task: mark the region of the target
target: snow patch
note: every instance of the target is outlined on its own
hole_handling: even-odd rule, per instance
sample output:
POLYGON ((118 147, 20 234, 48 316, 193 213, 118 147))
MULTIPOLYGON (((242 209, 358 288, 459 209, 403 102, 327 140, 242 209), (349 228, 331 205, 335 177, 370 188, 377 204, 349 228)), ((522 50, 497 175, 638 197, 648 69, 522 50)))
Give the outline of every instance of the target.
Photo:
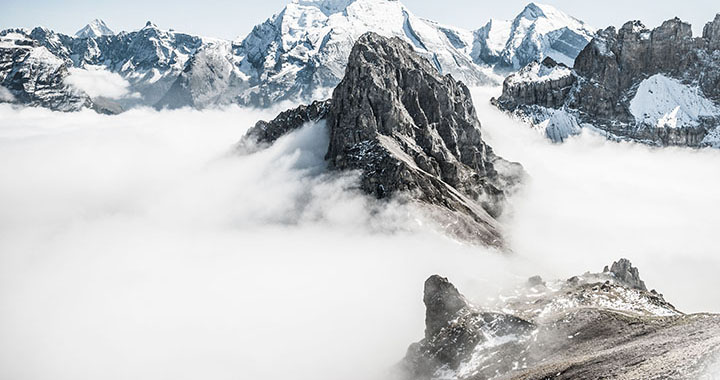
POLYGON ((720 108, 704 96, 699 88, 686 85, 675 79, 667 77, 661 74, 657 74, 641 82, 634 99, 630 102, 630 111, 638 124, 660 128, 675 128, 698 127, 701 117, 710 117, 720 115, 720 108))
POLYGON ((550 67, 537 62, 534 62, 524 68, 515 75, 510 76, 508 79, 508 83, 512 84, 526 82, 542 82, 558 80, 565 77, 572 75, 571 69, 562 65, 558 65, 550 67))

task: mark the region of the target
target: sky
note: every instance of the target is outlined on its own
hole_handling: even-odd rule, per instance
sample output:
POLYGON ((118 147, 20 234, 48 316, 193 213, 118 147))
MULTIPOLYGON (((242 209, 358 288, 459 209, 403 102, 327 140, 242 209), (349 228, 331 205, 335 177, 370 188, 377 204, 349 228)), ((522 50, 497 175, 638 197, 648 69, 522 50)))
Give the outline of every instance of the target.
MULTIPOLYGON (((148 19, 164 29, 171 29, 211 37, 235 39, 248 33, 252 27, 280 11, 289 0, 237 1, 207 0, 201 2, 188 0, 167 1, 128 0, 120 2, 101 2, 89 0, 3 0, 0 16, 0 28, 44 26, 66 34, 73 34, 91 20, 97 18, 103 19, 115 31, 140 29, 148 19)), ((686 0, 680 8, 677 1, 661 0, 608 0, 602 1, 546 0, 542 2, 555 6, 597 28, 613 25, 618 26, 631 19, 639 19, 649 26, 657 26, 664 20, 677 16, 693 24, 696 33, 700 33, 703 25, 720 12, 720 4, 710 0, 686 0)), ((517 15, 529 1, 523 0, 451 0, 445 1, 423 0, 403 0, 404 4, 419 16, 443 23, 469 29, 479 28, 491 18, 510 19, 517 15)))

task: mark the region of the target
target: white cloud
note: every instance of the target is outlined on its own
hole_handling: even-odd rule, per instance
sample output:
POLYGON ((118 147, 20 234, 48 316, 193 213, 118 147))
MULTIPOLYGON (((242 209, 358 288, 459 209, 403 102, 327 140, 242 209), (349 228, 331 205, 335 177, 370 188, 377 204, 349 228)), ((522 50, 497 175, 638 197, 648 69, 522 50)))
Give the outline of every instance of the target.
POLYGON ((102 97, 113 99, 118 99, 139 96, 135 93, 131 95, 130 90, 130 86, 129 82, 116 73, 113 73, 100 66, 87 66, 84 68, 69 68, 70 75, 65 80, 66 83, 88 94, 91 98, 102 97))
POLYGON ((624 255, 639 265, 642 276, 681 308, 716 310, 718 277, 707 275, 719 263, 710 251, 719 242, 710 229, 719 224, 712 205, 717 205, 720 182, 713 174, 718 165, 718 151, 658 150, 626 144, 613 144, 585 135, 561 145, 552 145, 523 125, 515 124, 480 101, 478 105, 486 137, 501 155, 522 161, 533 179, 514 200, 514 218, 506 220, 516 254, 508 256, 456 243, 416 223, 414 210, 400 204, 383 205, 354 191, 355 177, 323 173, 327 132, 322 124, 307 127, 262 152, 241 158, 227 153, 252 122, 275 114, 237 108, 202 111, 170 111, 134 110, 112 117, 89 112, 65 113, 0 106, 0 273, 0 378, 211 379, 379 379, 423 333, 422 283, 431 273, 446 275, 476 301, 495 295, 499 289, 538 273, 546 277, 568 277, 587 270, 597 270, 624 255))
POLYGON ((12 102, 16 101, 12 93, 6 88, 2 86, 0 86, 0 102, 12 102))
MULTIPOLYGON (((720 236, 715 231, 720 222, 720 177, 716 174, 720 165, 720 149, 654 148, 637 144, 610 142, 588 131, 562 144, 554 144, 525 125, 511 120, 485 101, 476 101, 480 117, 483 122, 484 136, 500 155, 522 163, 531 177, 522 193, 514 199, 515 214, 507 222, 516 251, 534 261, 551 277, 599 269, 616 258, 627 257, 637 266, 649 287, 655 287, 672 303, 685 312, 720 311, 720 280, 715 273, 720 264, 717 248, 720 244, 720 236)), ((476 99, 488 99, 491 94, 497 96, 498 90, 480 90, 473 92, 476 99)))

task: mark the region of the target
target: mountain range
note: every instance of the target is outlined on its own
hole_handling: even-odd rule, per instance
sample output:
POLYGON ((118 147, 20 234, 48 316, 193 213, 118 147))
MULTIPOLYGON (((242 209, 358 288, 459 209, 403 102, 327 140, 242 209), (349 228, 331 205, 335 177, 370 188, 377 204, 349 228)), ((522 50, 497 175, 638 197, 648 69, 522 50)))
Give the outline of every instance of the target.
POLYGON ((570 62, 592 37, 591 29, 581 22, 549 6, 530 3, 513 21, 493 21, 474 31, 443 25, 417 17, 403 4, 395 0, 294 0, 278 13, 256 27, 245 37, 235 41, 207 38, 159 28, 150 22, 138 31, 114 33, 102 20, 95 20, 70 37, 41 27, 33 29, 8 29, 0 32, 0 86, 4 87, 2 100, 66 111, 90 107, 102 112, 114 113, 136 106, 152 106, 160 108, 197 107, 234 104, 264 107, 283 101, 299 102, 326 98, 342 78, 352 46, 359 37, 369 31, 388 37, 398 37, 408 42, 443 74, 449 74, 469 85, 500 84, 504 72, 515 70, 529 62, 549 56, 562 61, 570 62), (105 75, 117 74, 128 83, 127 97, 110 97, 90 94, 81 87, 68 84, 67 77, 80 70, 98 71, 105 75))
POLYGON ((558 142, 578 133, 584 128, 594 130, 613 140, 626 140, 661 146, 720 147, 720 13, 713 20, 705 25, 701 36, 693 37, 691 25, 676 18, 665 21, 662 25, 651 30, 638 21, 627 22, 619 29, 609 27, 599 32, 578 56, 571 68, 550 58, 532 63, 506 78, 502 96, 494 101, 497 106, 527 120, 551 139, 558 142))

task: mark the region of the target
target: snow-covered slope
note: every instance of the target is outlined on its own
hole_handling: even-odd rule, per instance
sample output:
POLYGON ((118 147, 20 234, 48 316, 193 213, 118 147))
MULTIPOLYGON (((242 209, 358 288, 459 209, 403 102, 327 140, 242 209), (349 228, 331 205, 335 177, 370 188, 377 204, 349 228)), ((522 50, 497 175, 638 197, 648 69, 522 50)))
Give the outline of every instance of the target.
POLYGON ((491 20, 488 24, 475 32, 476 38, 472 54, 476 62, 485 62, 516 70, 533 61, 539 61, 549 56, 558 62, 571 66, 575 58, 593 37, 594 32, 588 25, 548 5, 530 3, 514 20, 510 21, 491 20))
POLYGON ((639 125, 661 128, 672 128, 697 127, 700 123, 700 118, 720 116, 720 108, 704 96, 699 88, 686 85, 676 79, 670 78, 662 74, 656 74, 641 82, 636 94, 630 103, 630 111, 639 125))
POLYGON ((472 33, 426 21, 415 16, 401 3, 395 0, 295 0, 286 6, 281 12, 254 28, 250 34, 231 49, 218 43, 215 53, 204 52, 210 58, 193 60, 162 105, 173 107, 188 105, 200 106, 220 102, 235 102, 264 106, 280 100, 305 100, 329 97, 329 91, 342 79, 349 54, 355 41, 366 32, 372 31, 384 36, 401 38, 410 43, 439 70, 471 85, 497 83, 498 78, 487 69, 474 63, 469 54, 472 47, 472 33), (229 67, 231 85, 218 87, 215 94, 201 93, 187 85, 199 77, 209 81, 218 81, 209 67, 229 67))
POLYGON ((99 37, 105 35, 111 35, 115 34, 105 23, 104 21, 99 19, 95 19, 77 32, 76 31, 75 37, 82 38, 92 38, 99 37))

